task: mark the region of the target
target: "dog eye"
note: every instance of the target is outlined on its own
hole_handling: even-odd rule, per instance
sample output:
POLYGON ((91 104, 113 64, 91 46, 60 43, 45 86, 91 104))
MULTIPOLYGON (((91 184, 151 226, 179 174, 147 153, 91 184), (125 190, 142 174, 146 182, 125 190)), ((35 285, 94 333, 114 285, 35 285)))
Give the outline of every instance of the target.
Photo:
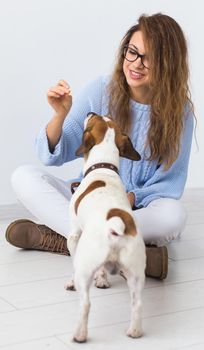
POLYGON ((91 115, 93 116, 97 114, 94 112, 89 112, 87 115, 87 117, 91 115))

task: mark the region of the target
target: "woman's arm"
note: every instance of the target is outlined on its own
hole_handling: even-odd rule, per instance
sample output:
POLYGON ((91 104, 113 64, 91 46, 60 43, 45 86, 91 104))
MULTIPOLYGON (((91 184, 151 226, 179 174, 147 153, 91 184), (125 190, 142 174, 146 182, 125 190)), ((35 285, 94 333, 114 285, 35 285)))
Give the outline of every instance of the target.
POLYGON ((55 112, 55 114, 48 124, 46 130, 47 137, 49 146, 51 153, 54 151, 55 147, 59 141, 61 135, 63 123, 71 108, 72 104, 72 98, 71 91, 70 87, 66 81, 62 80, 60 80, 56 86, 52 87, 48 90, 47 95, 48 102, 55 112))
POLYGON ((66 162, 70 161, 77 158, 75 154, 76 149, 78 148, 81 142, 84 126, 84 120, 89 112, 101 113, 102 97, 102 78, 100 77, 84 88, 76 100, 73 102, 68 114, 64 117, 63 112, 59 117, 59 113, 53 117, 46 127, 41 129, 36 141, 36 148, 38 156, 44 165, 52 165, 59 166, 66 162))

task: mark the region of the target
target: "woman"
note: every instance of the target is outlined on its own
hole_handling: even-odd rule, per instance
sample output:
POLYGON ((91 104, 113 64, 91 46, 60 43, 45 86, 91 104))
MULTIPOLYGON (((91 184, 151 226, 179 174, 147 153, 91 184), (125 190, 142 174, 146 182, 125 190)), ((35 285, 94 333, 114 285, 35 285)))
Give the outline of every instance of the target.
MULTIPOLYGON (((146 275, 164 280, 167 275, 168 266, 167 243, 178 237, 184 228, 186 220, 186 213, 179 199, 183 192, 187 174, 193 129, 193 109, 188 86, 188 70, 186 41, 183 32, 175 20, 168 16, 161 14, 157 14, 150 16, 141 16, 137 24, 129 29, 121 43, 114 71, 111 78, 100 77, 83 90, 81 94, 73 104, 70 87, 63 79, 54 87, 48 90, 48 101, 56 113, 46 127, 40 133, 37 139, 36 146, 39 157, 45 165, 60 165, 76 158, 75 153, 81 141, 83 130, 83 121, 90 111, 103 115, 109 114, 114 117, 123 130, 129 134, 135 148, 140 154, 143 160, 136 162, 121 158, 120 174, 137 221, 147 247, 147 262, 146 275)), ((70 185, 73 180, 68 183, 56 178, 45 171, 32 166, 24 166, 17 169, 12 176, 13 187, 19 199, 39 221, 47 225, 39 225, 27 220, 19 220, 10 224, 6 232, 6 238, 12 244, 21 248, 45 250, 68 255, 66 236, 69 232, 68 206, 71 194, 70 185)))

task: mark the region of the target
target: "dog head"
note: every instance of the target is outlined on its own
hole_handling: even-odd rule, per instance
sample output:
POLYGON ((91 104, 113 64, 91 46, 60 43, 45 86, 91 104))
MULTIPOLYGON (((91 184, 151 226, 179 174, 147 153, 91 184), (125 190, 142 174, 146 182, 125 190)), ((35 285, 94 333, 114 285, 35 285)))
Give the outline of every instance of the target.
POLYGON ((102 142, 106 133, 109 128, 113 128, 115 132, 115 143, 119 151, 119 155, 126 158, 137 161, 141 159, 140 155, 134 148, 130 139, 126 134, 122 133, 118 125, 109 117, 100 116, 94 113, 89 113, 87 117, 84 122, 84 129, 85 129, 83 134, 82 143, 78 149, 77 148, 76 155, 78 156, 82 154, 87 155, 91 148, 98 144, 102 142))

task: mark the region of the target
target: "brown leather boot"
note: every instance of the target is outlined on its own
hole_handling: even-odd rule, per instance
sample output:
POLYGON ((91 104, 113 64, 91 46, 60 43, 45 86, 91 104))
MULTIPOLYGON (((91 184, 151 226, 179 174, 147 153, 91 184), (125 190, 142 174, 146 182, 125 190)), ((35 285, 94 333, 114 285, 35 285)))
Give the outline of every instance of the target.
POLYGON ((159 247, 151 245, 149 247, 147 244, 146 249, 146 254, 147 258, 146 263, 146 268, 145 272, 146 276, 156 278, 162 280, 166 278, 167 277, 168 269, 168 254, 167 247, 165 246, 159 247))
POLYGON ((66 255, 70 255, 67 246, 67 239, 63 236, 52 230, 48 227, 44 225, 37 224, 29 220, 21 219, 22 220, 17 220, 11 223, 8 227, 5 235, 8 242, 13 245, 20 248, 27 249, 31 249, 47 251, 60 254, 66 255))
MULTIPOLYGON (((146 246, 146 265, 145 276, 150 277, 161 280, 165 279, 167 277, 168 269, 168 254, 167 247, 165 246, 160 247, 154 246, 146 246)), ((125 275, 124 275, 123 271, 120 271, 120 275, 124 278, 126 279, 125 275)))

